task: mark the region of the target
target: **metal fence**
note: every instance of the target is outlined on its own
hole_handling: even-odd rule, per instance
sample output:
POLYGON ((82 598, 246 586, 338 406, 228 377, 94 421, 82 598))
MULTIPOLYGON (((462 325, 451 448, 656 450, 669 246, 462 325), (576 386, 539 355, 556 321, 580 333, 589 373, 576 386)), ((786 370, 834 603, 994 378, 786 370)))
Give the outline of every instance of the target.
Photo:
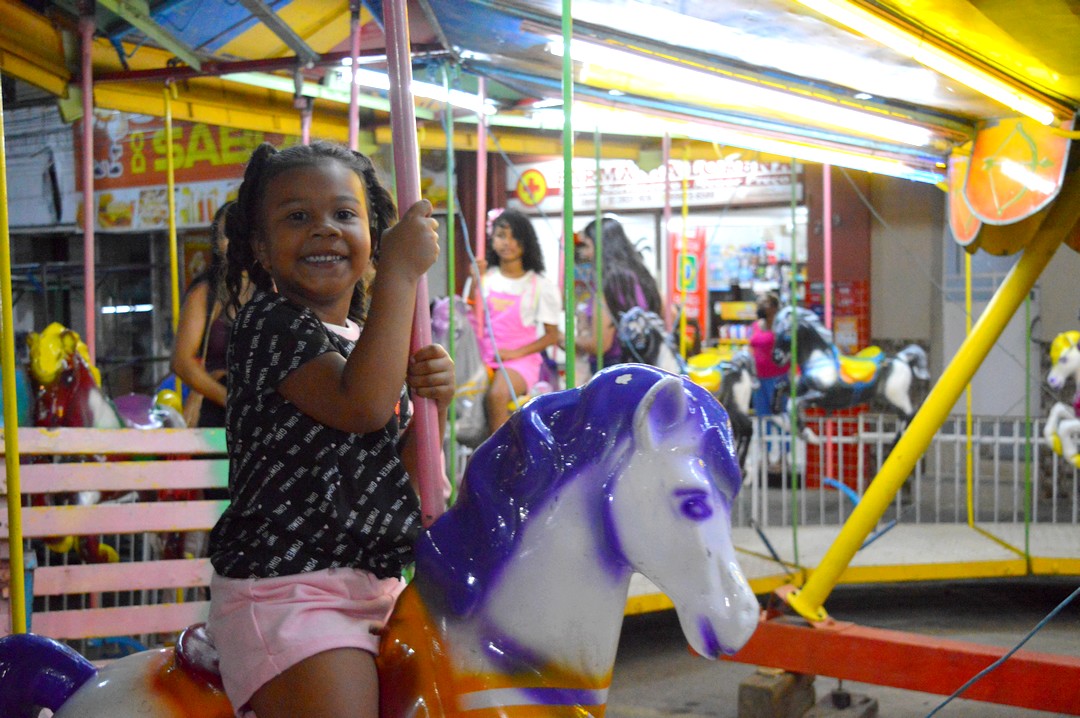
MULTIPOLYGON (((974 418, 969 442, 965 418, 952 416, 944 423, 881 520, 918 524, 967 523, 969 505, 976 523, 1049 523, 1077 525, 1080 521, 1080 473, 1051 451, 1041 439, 1042 421, 1033 421, 1029 427, 1023 419, 974 418)), ((771 420, 757 420, 747 459, 744 485, 733 511, 733 523, 740 527, 791 527, 795 515, 799 526, 842 525, 884 461, 902 428, 894 416, 867 413, 831 419, 812 418, 806 424, 818 436, 818 443, 795 440, 793 464, 791 435, 771 420)), ((34 598, 32 614, 65 608, 160 604, 198 598, 173 591, 133 591, 124 593, 43 597, 34 598)), ((120 561, 147 561, 160 537, 156 534, 100 536, 100 541, 116 549, 120 561)), ((130 636, 129 646, 97 641, 72 641, 73 647, 94 659, 116 657, 142 645, 156 646, 169 641, 168 635, 130 636)), ((32 545, 40 566, 80 562, 76 552, 53 553, 37 540, 32 545)), ((458 468, 464 467, 467 450, 458 456, 458 468)))
MULTIPOLYGON (((1059 523, 1076 525, 1080 521, 1079 472, 1050 449, 1042 439, 1042 420, 987 417, 974 417, 969 435, 966 417, 952 416, 942 425, 882 518, 903 523, 967 523, 969 510, 975 523, 1059 523)), ((875 476, 904 428, 895 416, 865 413, 857 415, 807 419, 806 426, 818 437, 812 442, 799 437, 794 443, 794 460, 791 435, 773 419, 755 419, 754 433, 746 461, 744 486, 732 516, 737 526, 841 525, 875 476)))

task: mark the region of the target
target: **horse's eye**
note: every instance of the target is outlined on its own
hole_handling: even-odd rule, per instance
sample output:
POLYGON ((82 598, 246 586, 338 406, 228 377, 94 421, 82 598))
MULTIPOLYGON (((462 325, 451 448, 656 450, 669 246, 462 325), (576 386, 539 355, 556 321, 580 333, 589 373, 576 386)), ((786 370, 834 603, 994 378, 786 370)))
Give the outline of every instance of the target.
POLYGON ((704 521, 711 517, 713 513, 713 509, 707 493, 701 490, 688 490, 676 492, 681 500, 679 507, 682 514, 687 518, 693 521, 699 522, 704 521))

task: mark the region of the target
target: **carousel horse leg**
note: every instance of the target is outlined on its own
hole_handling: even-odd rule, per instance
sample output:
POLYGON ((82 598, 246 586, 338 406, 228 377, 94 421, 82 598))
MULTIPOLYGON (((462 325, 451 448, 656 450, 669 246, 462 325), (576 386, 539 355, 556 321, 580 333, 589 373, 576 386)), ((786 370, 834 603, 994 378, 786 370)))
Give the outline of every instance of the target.
POLYGON ((893 360, 890 364, 890 368, 882 383, 880 395, 904 417, 910 417, 914 415, 915 409, 910 394, 910 390, 913 379, 913 373, 911 368, 905 361, 893 360))
POLYGON ((1080 469, 1080 419, 1072 418, 1061 422, 1058 429, 1061 440, 1061 455, 1075 467, 1080 469))
POLYGON ((1063 454, 1063 450, 1062 441, 1060 435, 1060 429, 1062 422, 1076 417, 1072 407, 1062 402, 1057 402, 1051 409, 1045 422, 1043 432, 1044 438, 1051 447, 1055 454, 1063 454))
POLYGON ((824 393, 816 389, 812 389, 808 388, 796 398, 796 415, 798 424, 797 428, 804 441, 809 444, 820 445, 823 443, 823 439, 809 426, 805 420, 805 407, 812 406, 825 397, 824 393))

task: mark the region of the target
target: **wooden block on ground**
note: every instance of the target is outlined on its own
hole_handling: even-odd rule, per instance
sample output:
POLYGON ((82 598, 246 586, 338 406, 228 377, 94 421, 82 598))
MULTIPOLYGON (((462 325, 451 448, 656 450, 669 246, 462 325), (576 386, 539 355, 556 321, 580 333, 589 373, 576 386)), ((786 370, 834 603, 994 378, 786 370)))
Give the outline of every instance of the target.
POLYGON ((740 684, 738 696, 738 718, 800 718, 813 706, 815 701, 814 676, 767 668, 760 668, 740 684))

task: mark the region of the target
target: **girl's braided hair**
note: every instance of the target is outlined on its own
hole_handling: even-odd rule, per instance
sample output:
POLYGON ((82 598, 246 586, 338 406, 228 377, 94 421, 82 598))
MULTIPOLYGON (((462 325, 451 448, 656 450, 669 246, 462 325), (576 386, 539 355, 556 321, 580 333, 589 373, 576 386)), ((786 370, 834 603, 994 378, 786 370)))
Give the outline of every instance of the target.
MULTIPOLYGON (((237 198, 227 213, 225 228, 229 239, 225 283, 229 306, 234 310, 239 310, 245 273, 256 290, 273 291, 273 279, 256 259, 255 243, 263 239, 261 221, 262 201, 269 183, 282 173, 299 168, 311 167, 330 160, 338 161, 355 172, 364 184, 370 227, 372 264, 377 263, 381 235, 398 219, 393 198, 379 181, 374 165, 368 157, 336 143, 318 141, 308 145, 294 145, 279 151, 270 143, 263 143, 254 151, 247 165, 237 198)), ((367 287, 361 278, 354 291, 349 313, 354 319, 362 321, 366 312, 367 287)))

